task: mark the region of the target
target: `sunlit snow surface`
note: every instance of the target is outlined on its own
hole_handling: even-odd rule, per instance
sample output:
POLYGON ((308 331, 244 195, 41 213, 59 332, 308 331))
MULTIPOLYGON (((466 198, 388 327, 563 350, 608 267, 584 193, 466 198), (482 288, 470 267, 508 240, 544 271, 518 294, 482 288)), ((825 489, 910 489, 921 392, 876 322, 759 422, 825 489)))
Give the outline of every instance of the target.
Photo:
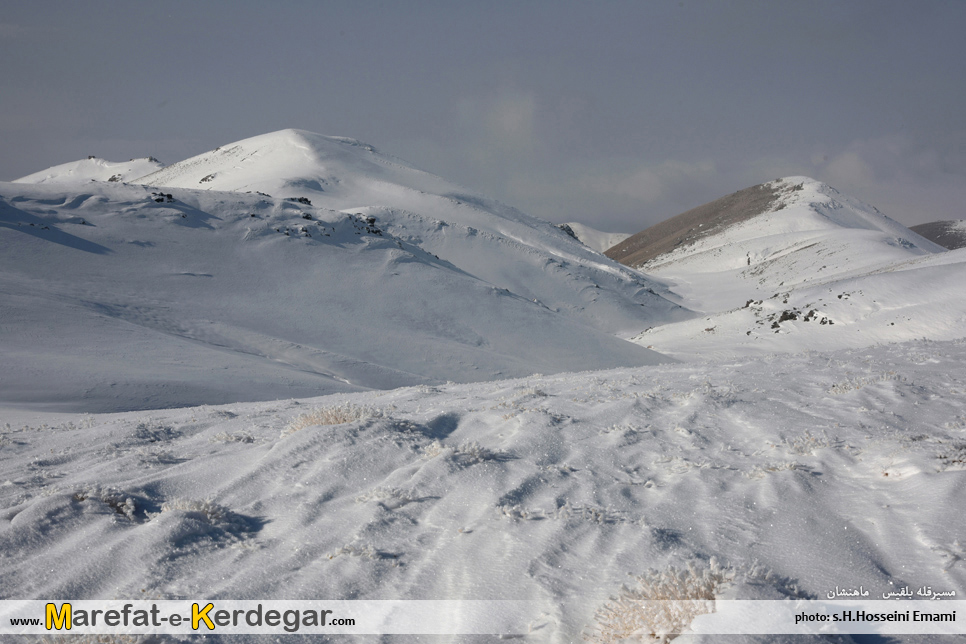
POLYGON ((125 182, 154 172, 162 168, 163 164, 153 158, 132 159, 126 162, 113 162, 95 157, 59 165, 18 179, 16 183, 37 184, 52 184, 64 187, 68 186, 76 188, 87 186, 91 181, 106 182, 125 182))
POLYGON ((0 439, 0 585, 4 598, 208 598, 529 599, 543 603, 543 613, 533 615, 532 641, 569 642, 594 629, 594 611, 635 574, 714 557, 736 568, 759 563, 774 572, 774 584, 739 588, 742 598, 776 598, 797 585, 800 595, 818 597, 837 586, 863 586, 877 594, 909 584, 966 592, 966 517, 959 511, 966 475, 966 341, 908 343, 869 349, 571 374, 467 385, 425 386, 312 399, 105 415, 4 414, 0 439), (349 403, 372 417, 343 424, 291 429, 301 413, 349 403))

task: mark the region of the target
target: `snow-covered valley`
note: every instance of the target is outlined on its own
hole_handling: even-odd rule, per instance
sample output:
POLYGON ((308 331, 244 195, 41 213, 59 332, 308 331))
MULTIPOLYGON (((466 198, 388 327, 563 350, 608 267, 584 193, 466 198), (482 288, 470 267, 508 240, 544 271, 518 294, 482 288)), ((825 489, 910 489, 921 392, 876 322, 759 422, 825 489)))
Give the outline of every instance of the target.
MULTIPOLYGON (((761 214, 681 244, 636 270, 598 253, 557 227, 422 172, 357 141, 289 130, 250 138, 166 167, 146 158, 121 164, 90 159, 52 168, 0 187, 0 599, 180 599, 525 600, 536 603, 525 642, 615 641, 650 636, 617 621, 637 583, 674 585, 684 571, 714 571, 719 599, 824 598, 831 588, 863 586, 877 595, 908 586, 966 593, 965 518, 956 510, 966 481, 966 250, 945 251, 869 207, 803 176, 773 182, 779 200, 761 214)), ((761 635, 727 641, 800 641, 793 636, 761 635)), ((934 641, 927 634, 854 641, 934 641)), ((709 635, 682 635, 677 641, 720 641, 709 635)), ((276 641, 238 634, 218 641, 276 641)))

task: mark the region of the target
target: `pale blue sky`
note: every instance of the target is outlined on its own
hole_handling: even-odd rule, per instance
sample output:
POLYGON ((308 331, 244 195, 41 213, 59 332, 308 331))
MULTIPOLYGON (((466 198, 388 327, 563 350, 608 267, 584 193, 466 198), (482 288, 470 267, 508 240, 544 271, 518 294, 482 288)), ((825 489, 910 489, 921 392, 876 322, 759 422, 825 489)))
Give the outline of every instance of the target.
POLYGON ((808 174, 869 202, 906 225, 966 215, 966 2, 696 2, 692 0, 637 2, 245 2, 0 1, 0 181, 92 154, 113 160, 152 155, 170 163, 238 139, 287 127, 358 138, 420 167, 552 221, 577 220, 602 229, 631 232, 738 189, 787 174, 808 174))

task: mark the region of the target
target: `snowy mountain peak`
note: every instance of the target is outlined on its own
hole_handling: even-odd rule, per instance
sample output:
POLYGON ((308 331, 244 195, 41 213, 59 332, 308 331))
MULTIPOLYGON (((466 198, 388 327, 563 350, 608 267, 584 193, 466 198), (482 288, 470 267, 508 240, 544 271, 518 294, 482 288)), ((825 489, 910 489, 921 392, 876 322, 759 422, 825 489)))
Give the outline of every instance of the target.
POLYGON ((299 129, 285 129, 230 143, 141 177, 136 182, 151 186, 242 192, 261 192, 281 197, 310 197, 324 194, 331 201, 350 196, 354 206, 360 188, 373 188, 379 183, 436 193, 459 192, 459 188, 439 178, 411 167, 403 162, 377 152, 373 146, 351 138, 326 136, 299 129))
POLYGON ((652 270, 667 264, 698 261, 711 270, 731 269, 750 265, 774 256, 787 244, 796 245, 801 241, 826 234, 841 238, 845 231, 863 231, 883 237, 883 242, 924 253, 939 252, 941 248, 879 212, 874 207, 845 195, 828 185, 808 177, 794 176, 746 188, 678 215, 632 236, 608 250, 607 255, 625 264, 652 270), (715 259, 709 263, 704 260, 709 252, 713 252, 715 259))
MULTIPOLYGON (((759 214, 763 216, 770 213, 782 211, 787 215, 777 227, 781 232, 788 231, 834 229, 838 228, 875 230, 904 239, 909 244, 934 253, 939 250, 936 246, 880 212, 875 207, 842 193, 828 184, 803 176, 793 176, 763 185, 772 186, 778 192, 772 209, 759 214)), ((761 234, 770 234, 772 229, 759 229, 761 234)), ((756 228, 760 226, 763 217, 759 216, 755 223, 756 228)))

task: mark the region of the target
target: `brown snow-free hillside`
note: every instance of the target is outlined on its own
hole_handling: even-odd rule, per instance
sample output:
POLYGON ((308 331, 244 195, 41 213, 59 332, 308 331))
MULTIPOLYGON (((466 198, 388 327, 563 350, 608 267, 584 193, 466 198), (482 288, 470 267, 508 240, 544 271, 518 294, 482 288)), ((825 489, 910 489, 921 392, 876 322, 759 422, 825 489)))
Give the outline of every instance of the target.
POLYGON ((780 187, 776 181, 749 187, 680 214, 633 235, 605 251, 605 255, 626 265, 635 267, 683 245, 713 234, 737 223, 743 222, 776 206, 780 195, 780 187))

